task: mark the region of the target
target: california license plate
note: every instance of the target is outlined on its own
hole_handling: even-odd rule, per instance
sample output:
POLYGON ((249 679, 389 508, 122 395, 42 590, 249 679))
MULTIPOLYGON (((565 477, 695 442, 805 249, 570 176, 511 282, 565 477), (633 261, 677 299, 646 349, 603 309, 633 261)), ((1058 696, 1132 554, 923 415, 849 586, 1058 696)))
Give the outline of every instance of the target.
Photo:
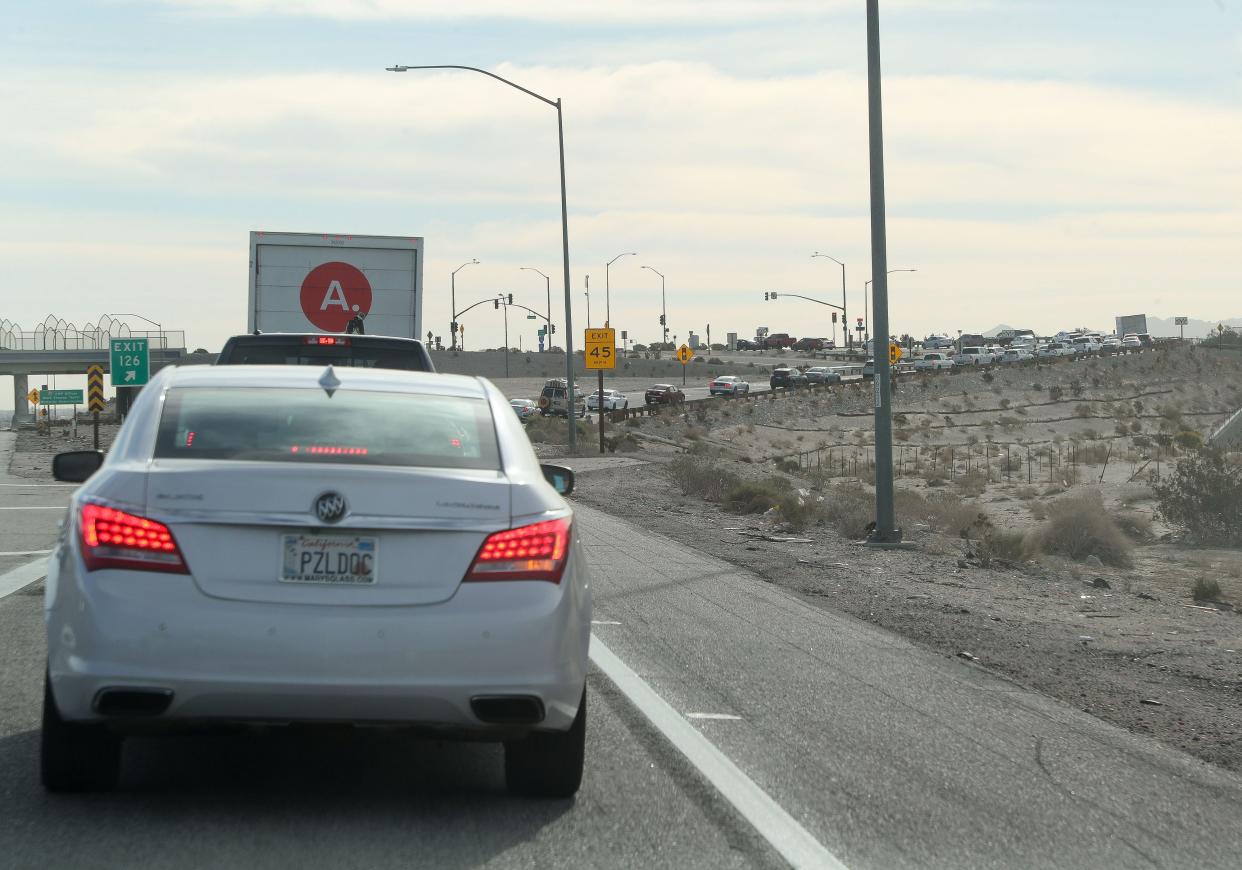
POLYGON ((282 569, 280 580, 284 582, 359 585, 374 584, 376 576, 377 538, 367 536, 328 534, 287 534, 282 536, 282 569))

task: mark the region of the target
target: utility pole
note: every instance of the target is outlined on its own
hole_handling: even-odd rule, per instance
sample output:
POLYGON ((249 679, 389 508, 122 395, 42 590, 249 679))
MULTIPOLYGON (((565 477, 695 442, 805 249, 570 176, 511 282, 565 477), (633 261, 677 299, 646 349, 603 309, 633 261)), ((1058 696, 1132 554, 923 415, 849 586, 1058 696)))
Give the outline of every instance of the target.
POLYGON ((891 375, 887 347, 890 330, 888 313, 886 231, 879 19, 878 0, 866 0, 867 34, 871 224, 873 289, 872 306, 875 323, 876 344, 873 349, 874 371, 876 514, 875 528, 867 540, 869 544, 884 546, 901 545, 902 534, 895 524, 893 485, 891 400, 891 375))

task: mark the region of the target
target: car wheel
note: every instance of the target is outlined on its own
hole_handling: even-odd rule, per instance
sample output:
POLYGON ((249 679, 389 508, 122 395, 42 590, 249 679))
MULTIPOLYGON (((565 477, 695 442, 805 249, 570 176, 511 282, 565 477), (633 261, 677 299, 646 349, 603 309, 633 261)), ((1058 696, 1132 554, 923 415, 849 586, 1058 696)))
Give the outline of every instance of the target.
POLYGON ((523 739, 505 742, 505 777, 508 790, 517 794, 540 797, 565 798, 573 796, 580 787, 584 767, 587 700, 585 686, 577 714, 571 727, 566 732, 532 732, 523 739))
POLYGON ((64 721, 57 710, 46 674, 41 733, 41 780, 44 787, 51 792, 76 792, 105 791, 114 788, 119 778, 123 738, 108 731, 105 725, 98 723, 72 723, 64 721))

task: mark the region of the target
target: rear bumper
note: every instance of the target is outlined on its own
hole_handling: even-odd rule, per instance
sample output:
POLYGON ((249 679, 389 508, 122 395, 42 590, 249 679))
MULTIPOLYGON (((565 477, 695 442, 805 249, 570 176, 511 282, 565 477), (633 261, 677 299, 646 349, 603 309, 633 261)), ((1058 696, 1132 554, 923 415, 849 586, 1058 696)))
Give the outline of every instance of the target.
POLYGON ((94 702, 104 689, 132 688, 172 691, 173 701, 158 720, 388 723, 487 731, 496 730, 476 717, 470 703, 473 697, 521 695, 538 698, 547 712, 540 727, 561 731, 573 723, 586 675, 591 603, 580 552, 577 547, 560 585, 537 581, 463 584, 451 600, 431 606, 351 606, 273 605, 209 598, 198 591, 190 577, 127 571, 99 571, 85 576, 79 565, 50 565, 47 596, 48 670, 57 707, 68 720, 99 720, 94 702))

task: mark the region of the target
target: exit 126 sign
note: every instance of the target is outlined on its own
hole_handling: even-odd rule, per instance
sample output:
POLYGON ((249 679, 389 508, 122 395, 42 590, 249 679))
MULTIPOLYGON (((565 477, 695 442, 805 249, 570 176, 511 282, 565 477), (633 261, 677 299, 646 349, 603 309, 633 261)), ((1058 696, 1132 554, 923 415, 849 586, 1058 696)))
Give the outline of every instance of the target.
POLYGON ((149 344, 146 338, 115 338, 110 340, 110 368, 111 382, 113 386, 143 386, 149 381, 149 344))

